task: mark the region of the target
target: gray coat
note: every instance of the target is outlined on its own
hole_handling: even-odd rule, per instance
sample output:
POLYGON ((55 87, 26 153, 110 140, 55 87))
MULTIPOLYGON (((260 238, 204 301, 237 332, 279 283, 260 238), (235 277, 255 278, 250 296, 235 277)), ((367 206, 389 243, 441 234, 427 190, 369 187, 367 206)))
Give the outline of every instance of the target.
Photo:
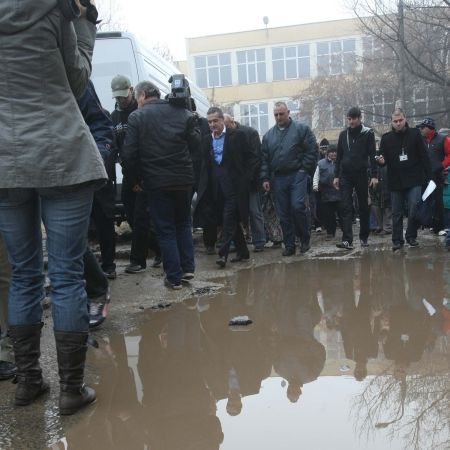
POLYGON ((78 108, 75 97, 83 94, 91 73, 91 60, 95 37, 95 26, 84 19, 77 19, 72 22, 64 17, 56 0, 0 0, 0 188, 39 188, 71 185, 107 178, 99 152, 78 108))

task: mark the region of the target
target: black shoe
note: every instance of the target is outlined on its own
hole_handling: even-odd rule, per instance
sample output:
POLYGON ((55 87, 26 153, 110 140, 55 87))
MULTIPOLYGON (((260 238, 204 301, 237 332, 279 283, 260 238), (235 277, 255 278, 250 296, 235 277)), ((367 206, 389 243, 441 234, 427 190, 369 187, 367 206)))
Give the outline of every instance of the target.
POLYGON ((392 251, 394 251, 394 252, 403 248, 404 244, 399 242, 394 242, 392 247, 392 251))
POLYGON ((174 290, 178 290, 182 289, 182 286, 181 281, 175 282, 168 280, 167 276, 164 280, 164 285, 168 288, 174 290))
POLYGON ((0 380, 7 380, 12 378, 16 375, 17 369, 17 368, 14 363, 7 361, 0 360, 0 380))
POLYGON ((360 242, 361 247, 369 247, 369 244, 367 239, 361 239, 360 242))
POLYGON ((341 249, 352 250, 353 250, 354 247, 353 247, 352 243, 351 243, 347 241, 343 241, 340 243, 336 244, 336 247, 341 249))
POLYGON ((155 256, 153 260, 152 265, 153 268, 157 268, 161 266, 162 262, 162 257, 160 256, 155 256))
POLYGON ((295 248, 287 248, 282 252, 282 256, 284 256, 286 257, 295 255, 295 248))
POLYGON ((207 255, 214 255, 216 252, 214 246, 207 246, 205 251, 207 255))
POLYGON ((136 263, 131 263, 125 267, 125 272, 129 274, 135 274, 143 272, 146 270, 146 267, 136 263))
POLYGON ((219 257, 216 261, 216 263, 220 268, 224 268, 226 265, 226 258, 224 257, 219 257))
POLYGON ((84 385, 84 373, 87 348, 88 332, 78 332, 54 331, 55 336, 60 382, 60 388, 59 409, 61 415, 69 415, 73 414, 82 408, 92 403, 96 400, 96 394, 93 389, 84 385))
POLYGON ((110 291, 109 286, 106 293, 104 296, 91 300, 89 306, 89 328, 93 329, 101 325, 105 320, 107 316, 108 312, 108 305, 110 302, 110 291))
POLYGON ((42 371, 39 363, 40 351, 40 343, 41 329, 43 324, 38 324, 28 325, 10 326, 9 333, 12 341, 17 369, 15 380, 17 384, 15 395, 15 405, 20 406, 25 406, 31 404, 35 399, 49 390, 49 385, 42 376, 42 371))
POLYGON ((113 280, 117 278, 117 274, 115 269, 105 269, 107 270, 103 270, 103 272, 106 277, 107 278, 113 280))
POLYGON ((265 251, 264 250, 264 246, 255 246, 253 251, 256 253, 261 252, 265 251))
POLYGON ((300 251, 301 253, 305 253, 309 251, 311 247, 310 245, 310 241, 306 242, 302 242, 301 245, 300 251))
POLYGON ((192 280, 195 276, 194 272, 184 272, 181 279, 182 282, 188 282, 192 280))
POLYGON ((237 255, 230 260, 230 262, 234 263, 238 262, 247 261, 249 260, 249 254, 245 255, 237 255))
POLYGON ((410 247, 418 247, 419 245, 419 244, 416 239, 412 238, 413 239, 408 239, 407 242, 410 247))

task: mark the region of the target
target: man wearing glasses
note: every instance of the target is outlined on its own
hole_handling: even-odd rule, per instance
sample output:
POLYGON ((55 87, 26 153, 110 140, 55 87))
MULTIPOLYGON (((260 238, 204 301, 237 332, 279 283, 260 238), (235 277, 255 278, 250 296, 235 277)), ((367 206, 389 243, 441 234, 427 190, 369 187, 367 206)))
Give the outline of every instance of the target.
POLYGON ((264 135, 262 143, 262 154, 261 177, 264 191, 269 191, 273 186, 275 195, 275 205, 283 233, 284 249, 283 256, 291 256, 295 254, 295 236, 300 237, 301 247, 301 253, 307 252, 310 248, 310 215, 308 201, 308 185, 316 167, 318 156, 316 139, 309 126, 293 121, 289 116, 289 110, 285 102, 276 102, 274 106, 275 125, 264 135))
POLYGON ((431 165, 423 139, 418 129, 409 127, 404 112, 400 109, 396 109, 391 116, 392 130, 382 136, 380 144, 380 156, 377 161, 379 165, 387 165, 388 181, 388 187, 391 194, 392 216, 392 223, 393 227, 392 238, 393 243, 392 250, 396 251, 402 248, 404 244, 403 231, 403 212, 406 201, 408 206, 408 220, 405 238, 410 247, 418 247, 417 232, 418 224, 414 218, 416 209, 421 197, 423 185, 432 178, 431 165))
POLYGON ((369 186, 375 187, 377 183, 377 169, 375 157, 376 149, 374 131, 362 124, 361 111, 359 107, 351 107, 347 113, 348 127, 340 133, 338 141, 334 183, 335 188, 341 190, 341 217, 343 234, 341 243, 336 244, 337 247, 349 250, 353 250, 353 232, 352 228, 353 210, 353 190, 355 190, 358 201, 360 222, 360 231, 359 235, 362 248, 368 246, 369 226, 368 185, 368 168, 370 172, 370 179, 369 186))

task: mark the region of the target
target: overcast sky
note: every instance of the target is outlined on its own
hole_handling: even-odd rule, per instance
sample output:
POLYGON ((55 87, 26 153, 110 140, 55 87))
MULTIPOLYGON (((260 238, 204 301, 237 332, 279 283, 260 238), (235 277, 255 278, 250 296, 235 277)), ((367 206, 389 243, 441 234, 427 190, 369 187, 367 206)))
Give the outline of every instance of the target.
POLYGON ((111 1, 117 12, 117 17, 123 17, 123 21, 128 31, 133 33, 147 45, 153 47, 157 42, 168 47, 176 60, 186 58, 185 49, 185 37, 192 37, 264 28, 263 17, 267 16, 269 20, 268 27, 277 27, 302 23, 317 22, 351 17, 353 13, 344 5, 346 0, 326 0, 298 1, 286 0, 278 2, 274 0, 227 0, 223 2, 199 0, 190 1, 182 0, 175 0, 159 2, 145 0, 97 0, 98 4, 107 4, 111 1))

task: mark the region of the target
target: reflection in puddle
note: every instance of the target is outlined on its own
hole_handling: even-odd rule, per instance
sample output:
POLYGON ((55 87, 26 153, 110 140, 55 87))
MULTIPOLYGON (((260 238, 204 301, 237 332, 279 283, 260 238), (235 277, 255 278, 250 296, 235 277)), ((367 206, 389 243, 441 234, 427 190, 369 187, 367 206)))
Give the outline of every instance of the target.
POLYGON ((97 373, 99 403, 81 415, 52 449, 150 449, 154 450, 321 449, 442 449, 450 447, 450 378, 449 349, 450 312, 443 304, 443 299, 450 298, 450 263, 445 260, 394 258, 391 254, 366 254, 362 259, 342 261, 317 260, 291 264, 278 264, 242 271, 226 281, 227 287, 215 296, 193 298, 164 310, 150 311, 138 330, 126 336, 116 335, 100 341, 100 349, 91 351, 89 362, 97 373), (228 326, 229 319, 246 314, 254 321, 250 326, 228 326))

